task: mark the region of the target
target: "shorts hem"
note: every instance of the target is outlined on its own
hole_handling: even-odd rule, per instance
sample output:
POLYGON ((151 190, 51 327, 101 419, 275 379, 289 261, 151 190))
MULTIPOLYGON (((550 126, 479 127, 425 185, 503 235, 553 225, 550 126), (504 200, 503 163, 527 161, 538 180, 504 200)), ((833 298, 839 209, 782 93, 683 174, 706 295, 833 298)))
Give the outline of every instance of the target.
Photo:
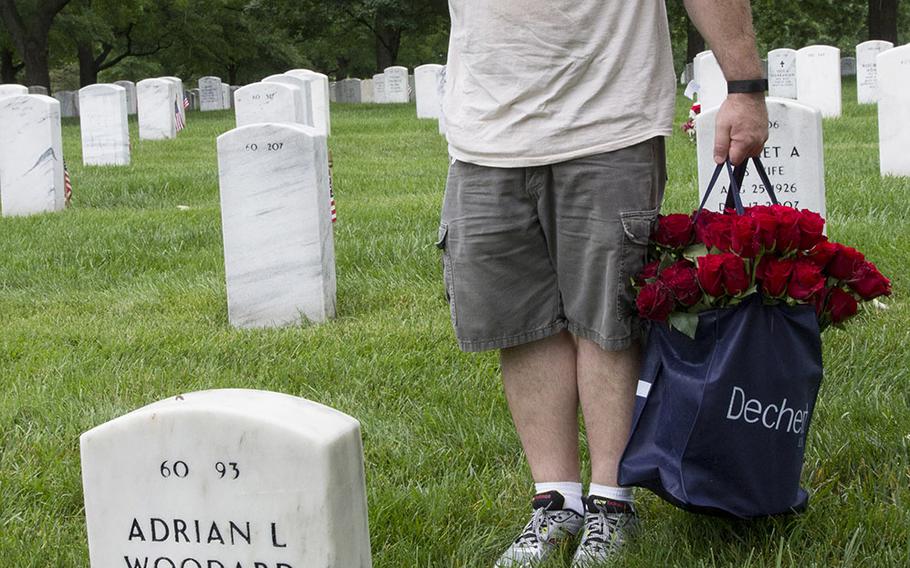
POLYGON ((509 336, 489 339, 473 340, 458 340, 460 349, 465 352, 479 352, 497 349, 503 349, 517 346, 550 337, 567 328, 567 323, 563 320, 559 320, 548 325, 531 331, 509 336))
POLYGON ((577 324, 573 322, 569 322, 567 328, 573 335, 592 341, 606 351, 621 351, 629 348, 637 338, 637 333, 632 333, 620 339, 607 338, 595 331, 577 324))

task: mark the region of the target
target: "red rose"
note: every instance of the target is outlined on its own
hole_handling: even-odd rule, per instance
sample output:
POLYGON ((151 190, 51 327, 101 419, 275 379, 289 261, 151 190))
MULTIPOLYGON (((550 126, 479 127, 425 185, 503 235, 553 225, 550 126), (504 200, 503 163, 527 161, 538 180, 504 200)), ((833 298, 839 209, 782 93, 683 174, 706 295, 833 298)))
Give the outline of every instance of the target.
POLYGON ((824 271, 838 250, 838 245, 825 239, 816 244, 809 252, 807 257, 824 271))
POLYGON ((762 258, 757 270, 757 277, 760 281, 765 295, 769 297, 780 298, 786 294, 789 281, 795 262, 793 259, 781 259, 777 257, 768 255, 762 258))
POLYGON ((651 280, 657 277, 660 261, 656 260, 645 265, 635 279, 636 286, 644 286, 648 280, 651 280))
POLYGON ((842 322, 856 314, 858 309, 858 304, 855 298, 850 294, 837 287, 831 289, 827 300, 826 311, 830 313, 832 322, 836 324, 842 322))
POLYGON ((698 280, 705 292, 712 296, 717 297, 727 294, 734 296, 739 294, 748 289, 750 283, 743 259, 731 253, 711 254, 698 258, 698 280))
POLYGON ((743 258, 754 258, 760 250, 761 244, 758 238, 756 222, 751 217, 745 216, 736 216, 731 223, 731 245, 730 250, 743 258))
POLYGON ((704 291, 711 296, 718 297, 724 295, 723 280, 723 273, 724 255, 716 254, 710 254, 697 258, 697 274, 699 283, 704 291))
POLYGON ((779 252, 784 253, 790 252, 799 248, 801 239, 801 233, 799 225, 801 216, 799 212, 793 208, 781 205, 772 205, 770 208, 776 218, 777 223, 776 242, 776 248, 779 252))
POLYGON ((775 247, 777 236, 777 218, 769 206, 755 206, 747 209, 747 213, 755 222, 758 243, 763 247, 765 251, 772 251, 775 247))
POLYGON ((841 244, 836 244, 837 250, 827 268, 827 272, 830 276, 840 280, 850 280, 859 267, 865 260, 864 255, 855 249, 841 244))
POLYGON ((815 311, 818 318, 821 319, 825 312, 827 307, 827 300, 833 288, 825 287, 817 294, 814 298, 815 311))
POLYGON ((825 279, 821 272, 820 268, 807 258, 801 258, 795 261, 790 281, 787 290, 789 296, 797 300, 808 301, 825 287, 825 279))
POLYGON ((699 226, 695 229, 700 242, 704 243, 707 248, 715 248, 723 252, 727 252, 731 249, 732 225, 736 215, 714 214, 702 224, 699 218, 699 226))
POLYGON ((728 294, 732 296, 736 296, 747 290, 750 285, 750 279, 747 273, 744 260, 740 257, 733 254, 724 254, 723 256, 723 274, 724 286, 728 294))
POLYGON ((817 213, 805 209, 800 212, 799 224, 800 234, 801 234, 799 248, 802 250, 810 250, 825 238, 823 234, 825 220, 817 213))
POLYGON ((685 307, 690 307, 698 303, 701 299, 703 294, 698 282, 697 271, 694 264, 687 260, 681 260, 666 268, 660 274, 660 279, 672 292, 678 302, 685 307))
POLYGON ((659 245, 670 248, 682 248, 688 246, 692 242, 694 235, 694 227, 691 216, 684 214, 673 214, 666 216, 660 216, 652 239, 659 245))
POLYGON ((668 287, 661 282, 657 281, 643 287, 639 292, 636 302, 640 318, 658 321, 665 321, 673 310, 675 306, 674 298, 672 293, 668 287))
POLYGON ((865 261, 859 264, 853 275, 848 282, 850 287, 865 300, 871 300, 880 296, 891 294, 891 283, 889 279, 882 275, 873 263, 865 261))

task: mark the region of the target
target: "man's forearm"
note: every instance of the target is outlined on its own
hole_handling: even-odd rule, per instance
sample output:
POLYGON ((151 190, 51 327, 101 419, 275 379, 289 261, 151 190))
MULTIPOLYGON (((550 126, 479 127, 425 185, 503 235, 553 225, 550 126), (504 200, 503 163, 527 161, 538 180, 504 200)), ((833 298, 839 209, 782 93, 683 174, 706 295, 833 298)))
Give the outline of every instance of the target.
POLYGON ((712 50, 728 81, 762 78, 762 66, 757 52, 750 4, 749 0, 685 0, 684 4, 692 21, 712 50))

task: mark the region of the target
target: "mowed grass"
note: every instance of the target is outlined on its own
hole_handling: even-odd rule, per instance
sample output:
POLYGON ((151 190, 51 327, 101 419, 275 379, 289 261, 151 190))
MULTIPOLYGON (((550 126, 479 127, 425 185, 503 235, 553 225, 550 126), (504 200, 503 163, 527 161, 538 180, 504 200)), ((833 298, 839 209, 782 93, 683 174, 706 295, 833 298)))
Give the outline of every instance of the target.
MULTIPOLYGON (((74 207, 61 214, 0 221, 0 567, 88 567, 77 438, 82 432, 146 404, 181 392, 224 387, 258 388, 302 396, 334 407, 362 421, 374 566, 489 566, 527 519, 532 484, 503 398, 495 354, 465 355, 457 350, 450 328, 434 241, 447 168, 446 146, 433 121, 417 121, 413 106, 334 106, 331 140, 339 217, 336 230, 339 317, 327 325, 264 331, 234 331, 227 322, 214 137, 234 127, 231 113, 191 113, 188 128, 175 142, 140 142, 133 123, 133 166, 119 169, 81 167, 78 121, 64 122, 64 149, 75 184, 74 207)), ((855 105, 855 85, 845 85, 843 118, 824 122, 830 236, 864 250, 893 279, 895 292, 884 311, 867 311, 845 331, 831 330, 824 335, 826 376, 808 444, 804 481, 813 498, 803 516, 746 523, 689 515, 639 491, 644 531, 619 562, 629 567, 908 566, 910 562, 910 313, 906 298, 910 260, 910 180, 878 176, 876 107, 855 105)), ((695 146, 678 130, 669 142, 670 179, 665 211, 692 210, 696 199, 695 146)), ((684 119, 689 103, 680 97, 678 123, 684 119)), ((568 566, 568 551, 550 566, 568 566)))

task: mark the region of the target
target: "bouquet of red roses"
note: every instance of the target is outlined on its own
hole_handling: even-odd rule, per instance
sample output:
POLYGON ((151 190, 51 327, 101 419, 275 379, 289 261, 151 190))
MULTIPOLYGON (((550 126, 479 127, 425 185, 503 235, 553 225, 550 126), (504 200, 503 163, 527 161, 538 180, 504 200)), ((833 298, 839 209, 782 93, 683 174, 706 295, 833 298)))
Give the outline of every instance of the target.
POLYGON ((821 326, 842 323, 857 313, 858 303, 891 294, 891 282, 860 252, 851 247, 829 241, 824 234, 824 219, 817 213, 776 204, 744 208, 742 216, 731 210, 721 213, 706 211, 660 216, 651 238, 648 263, 634 280, 639 316, 649 320, 663 321, 694 338, 698 312, 735 305, 751 294, 760 293, 766 303, 813 304, 821 326))

